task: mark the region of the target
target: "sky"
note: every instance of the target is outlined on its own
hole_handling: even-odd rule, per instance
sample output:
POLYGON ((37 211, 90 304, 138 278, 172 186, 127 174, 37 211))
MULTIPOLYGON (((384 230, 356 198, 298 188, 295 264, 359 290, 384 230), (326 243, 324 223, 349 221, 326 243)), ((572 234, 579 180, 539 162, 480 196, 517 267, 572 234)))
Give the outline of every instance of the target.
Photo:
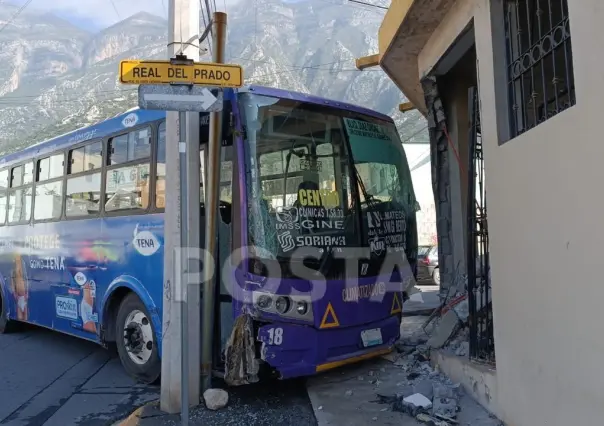
MULTIPOLYGON (((169 0, 33 0, 26 10, 34 10, 51 12, 83 28, 94 31, 108 27, 140 11, 144 11, 167 18, 169 0)), ((215 0, 217 10, 222 11, 226 10, 238 2, 238 0, 215 0)), ((12 4, 23 5, 27 0, 9 0, 12 4)))

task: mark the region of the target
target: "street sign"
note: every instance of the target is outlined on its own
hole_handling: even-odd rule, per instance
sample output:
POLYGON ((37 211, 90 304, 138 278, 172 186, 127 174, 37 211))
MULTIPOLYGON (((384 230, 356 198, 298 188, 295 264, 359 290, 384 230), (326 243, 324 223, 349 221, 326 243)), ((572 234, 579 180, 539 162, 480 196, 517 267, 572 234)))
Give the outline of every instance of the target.
POLYGON ((223 106, 223 92, 219 90, 216 97, 207 87, 178 85, 149 85, 143 84, 139 86, 138 93, 139 107, 143 109, 173 111, 182 111, 217 112, 222 110, 223 106))
POLYGON ((243 83, 243 71, 240 65, 209 63, 194 63, 190 65, 176 64, 172 64, 169 60, 165 61, 150 61, 124 60, 120 62, 120 82, 124 84, 168 84, 172 83, 185 84, 193 84, 216 87, 228 87, 235 88, 242 87, 243 83))

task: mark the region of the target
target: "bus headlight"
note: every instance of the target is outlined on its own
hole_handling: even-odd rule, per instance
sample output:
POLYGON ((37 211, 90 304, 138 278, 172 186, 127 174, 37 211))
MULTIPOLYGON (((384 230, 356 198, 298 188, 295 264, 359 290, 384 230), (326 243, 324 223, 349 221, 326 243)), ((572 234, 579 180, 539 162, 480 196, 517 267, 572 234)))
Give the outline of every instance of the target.
POLYGON ((279 297, 278 297, 275 303, 275 307, 278 313, 283 314, 287 313, 290 309, 291 305, 291 303, 288 297, 281 296, 279 297))
POLYGON ((261 291, 252 291, 252 301, 253 305, 256 310, 256 315, 261 317, 261 313, 274 314, 286 319, 300 320, 306 322, 312 322, 314 318, 312 301, 310 295, 278 295, 261 291))
POLYGON ((303 316, 308 312, 308 303, 305 301, 301 300, 296 303, 296 309, 297 313, 303 316))
POLYGON ((272 304, 272 299, 270 295, 260 295, 256 301, 256 305, 259 309, 266 310, 270 308, 272 304))

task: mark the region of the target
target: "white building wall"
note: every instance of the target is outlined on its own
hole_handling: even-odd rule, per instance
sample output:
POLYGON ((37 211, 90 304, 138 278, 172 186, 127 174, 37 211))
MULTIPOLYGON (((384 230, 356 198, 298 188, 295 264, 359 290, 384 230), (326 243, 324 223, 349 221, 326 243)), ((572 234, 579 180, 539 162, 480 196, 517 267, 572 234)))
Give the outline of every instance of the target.
MULTIPOLYGON (((419 245, 429 245, 436 244, 436 218, 434 198, 431 176, 431 163, 429 160, 427 163, 419 167, 411 172, 412 181, 416 198, 420 205, 421 209, 416 215, 419 245)), ((428 144, 405 144, 404 148, 411 168, 425 156, 430 154, 430 149, 428 144)))
POLYGON ((602 104, 604 97, 604 57, 598 46, 604 45, 604 33, 600 29, 604 20, 604 0, 568 0, 577 104, 524 134, 499 146, 496 115, 506 105, 496 108, 494 73, 502 71, 503 63, 494 64, 490 0, 460 0, 420 56, 420 75, 425 75, 429 69, 443 53, 442 47, 452 40, 451 28, 464 28, 468 18, 467 4, 474 3, 474 21, 478 54, 486 180, 488 187, 489 221, 497 367, 498 413, 509 426, 567 426, 577 424, 603 424, 604 417, 602 359, 604 348, 600 315, 604 291, 600 270, 604 231, 602 222, 604 170, 601 166, 604 155, 602 104))

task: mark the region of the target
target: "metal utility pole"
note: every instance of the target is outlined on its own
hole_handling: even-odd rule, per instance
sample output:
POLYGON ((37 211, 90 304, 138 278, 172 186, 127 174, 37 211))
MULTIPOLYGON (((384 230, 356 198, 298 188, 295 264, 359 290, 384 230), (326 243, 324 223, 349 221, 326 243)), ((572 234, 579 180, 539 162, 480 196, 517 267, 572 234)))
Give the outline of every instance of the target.
MULTIPOLYGON (((210 117, 210 124, 207 169, 207 179, 205 191, 206 197, 206 220, 205 233, 206 249, 203 265, 209 265, 215 258, 217 243, 217 223, 219 212, 219 195, 221 135, 222 129, 222 112, 211 112, 210 117)), ((215 303, 215 291, 216 285, 215 276, 209 275, 213 270, 204 266, 203 283, 202 355, 202 385, 204 391, 211 387, 212 371, 213 342, 215 303)), ((212 51, 214 63, 224 63, 227 28, 227 14, 222 12, 214 12, 212 20, 212 51)))
MULTIPOLYGON (((199 291, 186 291, 191 273, 187 254, 192 247, 192 256, 196 256, 196 250, 199 246, 199 187, 200 178, 199 155, 199 112, 168 112, 166 120, 166 201, 164 235, 164 292, 163 299, 161 409, 170 413, 181 412, 183 424, 188 424, 188 408, 199 404, 200 399, 199 338, 200 318, 199 291)), ((199 61, 199 0, 169 0, 169 30, 168 59, 174 60, 180 52, 189 60, 199 61)), ((174 64, 184 60, 181 56, 174 64)))

